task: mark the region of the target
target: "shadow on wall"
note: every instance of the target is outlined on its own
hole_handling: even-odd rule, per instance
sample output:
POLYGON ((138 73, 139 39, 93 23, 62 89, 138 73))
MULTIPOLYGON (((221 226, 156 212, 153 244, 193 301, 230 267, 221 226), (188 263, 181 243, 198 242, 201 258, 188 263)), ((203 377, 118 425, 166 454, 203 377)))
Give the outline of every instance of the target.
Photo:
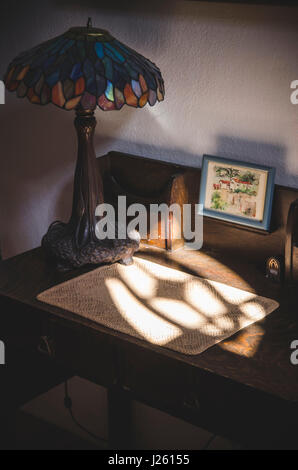
MULTIPOLYGON (((169 147, 165 148, 156 146, 141 142, 134 142, 118 139, 114 141, 112 141, 107 151, 114 151, 131 154, 143 158, 148 158, 165 162, 197 168, 201 166, 202 159, 201 155, 183 151, 184 150, 174 147, 170 147, 170 141, 169 143, 169 147)), ((94 142, 102 143, 99 134, 94 142)), ((96 152, 98 158, 102 155, 96 152)))
MULTIPOLYGON (((49 205, 50 197, 55 198, 58 190, 67 179, 67 174, 72 166, 74 147, 72 143, 71 121, 65 113, 59 113, 51 106, 44 108, 36 107, 7 94, 7 105, 0 109, 0 119, 2 132, 1 147, 1 182, 0 189, 1 211, 0 234, 4 257, 6 257, 38 244, 44 231, 48 213, 52 211, 49 205)), ((58 214, 63 217, 66 206, 61 205, 58 214)), ((69 197, 69 186, 65 194, 65 200, 69 197)))
MULTIPOLYGON (((76 133, 73 124, 75 114, 62 111, 51 105, 44 107, 31 105, 27 100, 21 101, 11 94, 7 94, 7 106, 0 107, 1 139, 0 213, 0 236, 2 253, 5 258, 39 245, 42 237, 46 231, 50 223, 57 219, 66 221, 70 215, 74 172, 77 149, 76 133)), ((105 138, 102 144, 108 145, 109 138, 105 138)), ((119 131, 116 125, 115 133, 119 131)))
POLYGON ((148 51, 154 51, 162 41, 166 32, 162 30, 159 23, 152 24, 152 21, 148 21, 152 15, 163 17, 175 11, 175 3, 167 1, 140 2, 132 1, 128 2, 118 1, 105 1, 89 0, 83 2, 79 0, 52 0, 55 9, 60 9, 64 11, 66 9, 71 10, 73 19, 74 13, 80 13, 78 26, 85 26, 89 15, 90 16, 94 27, 107 29, 118 39, 128 43, 132 40, 132 47, 143 52, 146 56, 146 48, 148 51))
MULTIPOLYGON (((262 23, 274 20, 281 21, 285 15, 288 24, 289 18, 288 12, 282 7, 291 6, 295 6, 295 0, 204 0, 199 1, 195 0, 162 0, 152 0, 149 2, 138 0, 130 0, 129 2, 121 0, 52 0, 52 2, 57 8, 73 7, 82 8, 85 12, 87 8, 100 10, 106 13, 110 12, 116 15, 123 14, 134 15, 147 14, 171 19, 171 14, 178 13, 184 16, 203 18, 215 19, 224 19, 231 20, 231 18, 241 18, 253 23, 262 23), (272 5, 277 5, 273 10, 272 5)), ((293 15, 292 20, 293 28, 296 26, 295 19, 297 19, 298 12, 294 7, 292 11, 293 15)))
MULTIPOLYGON (((2 142, 2 155, 9 155, 9 158, 2 158, 2 174, 0 190, 1 202, 1 239, 3 254, 5 258, 38 245, 49 224, 56 219, 67 220, 70 214, 74 170, 76 155, 76 137, 73 125, 74 113, 61 112, 53 106, 42 108, 24 103, 10 95, 11 104, 1 111, 0 116, 3 135, 2 142)), ((115 141, 113 137, 121 132, 121 126, 127 125, 127 118, 133 119, 134 113, 128 110, 113 120, 113 135, 102 137, 101 130, 95 135, 95 146, 102 154, 104 149, 131 153, 145 157, 196 167, 201 165, 202 155, 190 153, 176 147, 172 148, 169 140, 167 148, 162 148, 142 142, 119 140, 115 141)), ((286 148, 278 144, 271 144, 226 136, 217 137, 215 150, 206 148, 203 152, 234 159, 278 167, 277 184, 281 178, 289 180, 295 178, 287 172, 286 159, 286 148)), ((151 116, 151 130, 155 118, 148 113, 146 120, 151 116)), ((99 112, 96 117, 99 121, 99 112)))
POLYGON ((281 144, 268 143, 239 138, 228 136, 218 136, 216 140, 216 156, 224 157, 246 162, 279 168, 276 175, 276 181, 277 185, 281 181, 292 181, 292 183, 297 185, 297 175, 294 176, 288 172, 286 162, 287 148, 281 144))
POLYGON ((142 13, 162 15, 168 15, 171 9, 174 9, 174 2, 171 0, 165 0, 161 3, 160 0, 152 0, 149 2, 143 2, 139 0, 130 0, 129 2, 121 0, 84 0, 86 1, 78 0, 54 0, 51 2, 58 7, 65 8, 65 6, 77 6, 79 9, 81 6, 85 13, 87 7, 115 13, 124 12, 130 14, 137 14, 142 13))
MULTIPOLYGON (((273 144, 228 136, 217 136, 215 149, 210 148, 206 148, 203 153, 226 158, 280 168, 279 169, 276 180, 288 180, 293 179, 297 180, 297 176, 290 174, 287 169, 286 160, 286 147, 281 144, 273 144)), ((176 147, 171 147, 169 141, 169 147, 165 148, 149 145, 144 142, 131 142, 117 139, 116 144, 111 146, 110 150, 122 152, 132 153, 137 156, 150 158, 172 163, 179 164, 196 168, 201 167, 202 161, 202 155, 190 153, 176 147)), ((150 126, 154 125, 153 121, 150 126)))

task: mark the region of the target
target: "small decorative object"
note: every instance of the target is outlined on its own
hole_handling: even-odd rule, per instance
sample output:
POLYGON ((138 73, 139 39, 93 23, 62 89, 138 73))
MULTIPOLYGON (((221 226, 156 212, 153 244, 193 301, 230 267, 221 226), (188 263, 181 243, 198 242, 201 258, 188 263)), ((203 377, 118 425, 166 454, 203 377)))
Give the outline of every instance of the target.
POLYGON ((267 259, 266 266, 266 276, 267 278, 277 282, 282 282, 284 278, 284 258, 281 256, 271 256, 271 257, 267 259))
POLYGON ((203 215, 228 221, 243 225, 252 227, 266 231, 270 230, 270 224, 274 189, 275 169, 273 168, 216 157, 205 155, 203 159, 200 194, 200 202, 203 206, 203 215))
POLYGON ((151 62, 113 37, 109 32, 92 27, 90 17, 86 27, 73 27, 63 34, 19 55, 10 64, 4 79, 7 90, 16 91, 18 97, 27 97, 31 103, 42 105, 52 103, 65 110, 76 110, 75 125, 78 137, 78 156, 75 174, 72 214, 68 223, 54 222, 50 227, 42 242, 47 251, 55 260, 59 269, 68 269, 91 263, 95 264, 120 260, 130 264, 133 253, 138 249, 139 241, 128 238, 112 240, 98 240, 95 231, 96 223, 95 210, 97 205, 104 202, 102 180, 97 168, 93 140, 96 123, 94 112, 97 104, 102 111, 119 110, 125 105, 142 108, 148 103, 152 106, 164 99, 164 83, 159 69, 151 62))

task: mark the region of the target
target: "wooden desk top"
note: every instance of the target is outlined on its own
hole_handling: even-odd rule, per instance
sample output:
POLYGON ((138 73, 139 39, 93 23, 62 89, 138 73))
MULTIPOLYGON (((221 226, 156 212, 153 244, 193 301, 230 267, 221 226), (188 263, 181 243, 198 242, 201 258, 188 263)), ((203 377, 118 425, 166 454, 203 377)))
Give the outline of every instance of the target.
POLYGON ((293 340, 298 340, 297 287, 282 287, 273 283, 265 278, 262 271, 254 265, 244 264, 240 258, 224 257, 215 252, 194 252, 182 249, 172 254, 155 249, 142 247, 138 255, 209 279, 218 281, 253 292, 276 299, 280 302, 280 307, 263 321, 246 328, 227 340, 211 348, 198 356, 186 356, 148 343, 101 326, 64 310, 44 304, 36 300, 36 295, 46 289, 91 269, 86 268, 66 273, 58 273, 46 262, 44 254, 40 247, 0 263, 0 295, 1 307, 0 320, 11 318, 11 312, 3 308, 3 301, 11 300, 18 305, 28 306, 38 314, 53 317, 69 326, 103 334, 123 342, 127 342, 136 349, 141 348, 190 366, 207 371, 291 402, 298 402, 298 366, 291 365, 290 358, 291 352, 290 345, 293 340))

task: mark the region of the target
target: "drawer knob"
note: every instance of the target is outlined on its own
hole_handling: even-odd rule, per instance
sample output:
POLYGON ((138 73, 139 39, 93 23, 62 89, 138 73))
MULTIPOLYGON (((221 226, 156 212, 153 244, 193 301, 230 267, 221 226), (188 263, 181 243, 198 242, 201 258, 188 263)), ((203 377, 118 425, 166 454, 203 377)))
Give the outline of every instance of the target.
POLYGON ((48 356, 49 358, 53 358, 55 357, 55 353, 54 342, 52 339, 47 336, 41 336, 40 339, 38 346, 38 351, 42 354, 48 356))
POLYGON ((190 393, 186 396, 185 397, 183 405, 187 408, 198 410, 200 409, 200 403, 195 393, 190 393))

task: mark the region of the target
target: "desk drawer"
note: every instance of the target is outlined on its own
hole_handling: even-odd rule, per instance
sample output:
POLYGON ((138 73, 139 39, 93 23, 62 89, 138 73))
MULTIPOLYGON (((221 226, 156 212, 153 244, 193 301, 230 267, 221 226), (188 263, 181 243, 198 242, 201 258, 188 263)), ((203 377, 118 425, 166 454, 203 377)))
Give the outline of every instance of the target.
POLYGON ((43 325, 42 317, 39 312, 37 313, 33 308, 28 305, 20 303, 12 299, 2 296, 4 297, 0 297, 0 309, 1 313, 0 318, 0 338, 5 344, 8 351, 12 349, 15 351, 27 349, 31 350, 35 350, 39 338, 42 334, 43 328, 42 323, 43 325))
POLYGON ((120 385, 126 390, 147 401, 158 404, 163 407, 176 409, 182 407, 191 408, 195 411, 199 411, 200 407, 200 400, 199 393, 194 396, 192 386, 192 378, 188 368, 181 362, 173 361, 168 358, 144 349, 137 354, 126 347, 119 355, 121 374, 119 378, 120 385))
POLYGON ((130 393, 137 400, 201 427, 211 432, 254 447, 263 446, 274 447, 284 439, 288 442, 295 436, 297 440, 296 424, 298 417, 298 404, 289 403, 250 387, 230 380, 212 373, 191 366, 179 361, 143 350, 137 355, 127 348, 122 355, 122 371, 121 384, 123 389, 130 393), (279 422, 279 429, 275 426, 279 422))
POLYGON ((43 334, 40 338, 38 348, 41 354, 48 355, 56 362, 70 369, 75 374, 95 382, 104 386, 110 386, 115 380, 115 369, 113 351, 111 346, 108 341, 101 340, 96 334, 85 333, 84 328, 73 328, 65 326, 55 322, 50 322, 44 330, 43 334))

